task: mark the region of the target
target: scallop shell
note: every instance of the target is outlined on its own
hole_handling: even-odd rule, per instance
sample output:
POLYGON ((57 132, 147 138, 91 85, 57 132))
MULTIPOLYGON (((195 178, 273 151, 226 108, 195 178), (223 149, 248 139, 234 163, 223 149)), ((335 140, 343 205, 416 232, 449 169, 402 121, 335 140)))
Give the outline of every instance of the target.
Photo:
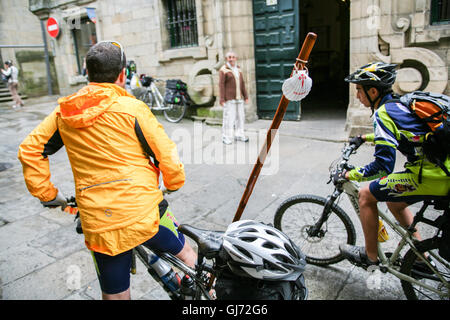
POLYGON ((285 80, 282 87, 282 91, 284 95, 288 100, 293 101, 299 101, 306 97, 310 91, 312 86, 312 80, 309 76, 307 70, 295 70, 291 78, 285 80))

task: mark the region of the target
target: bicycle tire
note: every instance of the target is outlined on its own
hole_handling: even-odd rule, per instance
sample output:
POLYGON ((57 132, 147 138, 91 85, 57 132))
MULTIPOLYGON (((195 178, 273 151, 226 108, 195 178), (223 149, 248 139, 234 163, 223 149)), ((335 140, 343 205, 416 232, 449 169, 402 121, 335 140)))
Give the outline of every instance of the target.
MULTIPOLYGON (((408 300, 415 300, 428 299, 433 300, 438 298, 443 299, 450 300, 450 296, 449 285, 450 277, 449 262, 439 255, 438 244, 440 243, 434 238, 419 241, 416 245, 419 252, 423 253, 432 251, 434 255, 438 256, 442 261, 441 263, 436 259, 433 260, 439 273, 442 275, 447 283, 443 283, 437 276, 428 275, 430 276, 421 277, 417 272, 413 270, 413 265, 419 258, 412 249, 409 249, 404 256, 400 269, 400 272, 406 275, 425 281, 429 285, 436 288, 441 287, 442 291, 446 294, 443 298, 437 294, 430 291, 426 294, 422 291, 414 287, 413 284, 405 280, 401 280, 401 284, 405 295, 408 300)), ((421 288, 422 290, 426 290, 426 288, 421 288)))
POLYGON ((327 227, 326 232, 320 237, 310 237, 306 234, 308 226, 311 226, 321 215, 326 202, 326 198, 312 195, 306 195, 302 194, 291 197, 286 200, 277 208, 274 219, 274 223, 275 227, 288 235, 299 247, 306 256, 306 262, 316 265, 328 265, 338 263, 344 259, 339 249, 339 243, 355 244, 356 240, 356 234, 354 226, 351 220, 341 207, 335 204, 331 206, 332 213, 328 219, 328 221, 323 224, 322 228, 327 227), (342 223, 337 229, 335 234, 329 230, 330 222, 338 221, 338 224, 342 223), (308 208, 310 213, 312 208, 321 209, 315 211, 316 216, 312 221, 307 216, 308 208), (330 250, 329 254, 321 256, 318 255, 325 250, 330 250), (346 235, 341 239, 337 238, 340 233, 346 235), (294 206, 301 209, 296 212, 292 210, 294 206), (308 219, 312 222, 308 225, 308 219), (324 241, 331 243, 321 243, 324 241), (341 232, 345 230, 345 234, 341 232))
POLYGON ((164 115, 166 119, 166 120, 172 123, 177 123, 181 121, 185 115, 187 108, 187 104, 186 102, 183 98, 180 104, 168 104, 165 106, 170 108, 163 111, 164 115))

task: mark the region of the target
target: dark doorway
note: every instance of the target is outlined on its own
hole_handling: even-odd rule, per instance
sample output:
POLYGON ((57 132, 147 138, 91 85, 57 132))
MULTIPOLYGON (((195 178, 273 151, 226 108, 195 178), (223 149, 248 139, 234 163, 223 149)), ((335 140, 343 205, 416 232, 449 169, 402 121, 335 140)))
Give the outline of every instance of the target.
POLYGON ((309 74, 313 80, 313 85, 310 93, 302 102, 302 119, 330 117, 346 117, 346 112, 349 100, 349 86, 344 80, 349 71, 349 51, 350 31, 349 26, 350 20, 349 1, 341 0, 300 0, 300 36, 303 40, 308 32, 313 32, 317 34, 317 41, 311 53, 308 65, 309 74))

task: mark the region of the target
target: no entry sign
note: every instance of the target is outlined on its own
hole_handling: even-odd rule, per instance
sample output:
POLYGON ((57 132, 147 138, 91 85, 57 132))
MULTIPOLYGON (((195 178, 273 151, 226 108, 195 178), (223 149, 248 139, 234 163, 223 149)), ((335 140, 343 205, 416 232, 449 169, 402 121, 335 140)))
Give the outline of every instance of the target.
POLYGON ((60 30, 59 25, 56 19, 52 17, 48 17, 50 18, 47 21, 47 31, 50 36, 54 38, 56 38, 58 35, 60 30))

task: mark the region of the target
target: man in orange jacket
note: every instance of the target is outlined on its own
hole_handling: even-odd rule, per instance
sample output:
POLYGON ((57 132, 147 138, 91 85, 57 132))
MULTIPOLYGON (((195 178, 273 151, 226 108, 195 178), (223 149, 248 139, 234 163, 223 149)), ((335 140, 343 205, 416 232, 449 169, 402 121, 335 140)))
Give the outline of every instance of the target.
POLYGON ((93 46, 87 54, 86 61, 89 84, 74 94, 58 100, 59 106, 28 135, 19 147, 18 157, 22 164, 27 189, 45 205, 66 205, 65 199, 50 180, 48 156, 65 146, 74 176, 76 198, 86 245, 92 252, 102 292, 103 299, 129 299, 131 252, 134 247, 141 244, 174 254, 191 266, 195 266, 196 254, 176 228, 177 224, 159 187, 159 177, 161 172, 166 189, 174 191, 182 187, 185 181, 184 167, 179 158, 175 143, 169 139, 162 126, 144 103, 138 100, 124 89, 126 80, 126 58, 121 45, 113 41, 103 41, 93 46))

